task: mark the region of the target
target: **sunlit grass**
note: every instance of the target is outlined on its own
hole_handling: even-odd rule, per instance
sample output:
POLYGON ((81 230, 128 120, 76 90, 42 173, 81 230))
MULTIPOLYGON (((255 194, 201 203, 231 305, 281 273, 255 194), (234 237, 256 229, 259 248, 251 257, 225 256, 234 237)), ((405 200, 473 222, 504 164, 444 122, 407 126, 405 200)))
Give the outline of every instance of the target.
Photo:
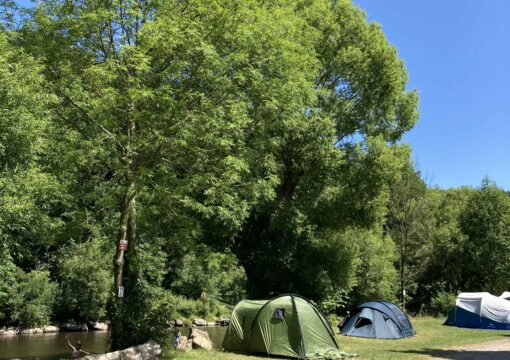
POLYGON ((382 340, 366 339, 340 336, 338 339, 341 349, 347 352, 353 352, 359 354, 360 358, 368 360, 373 359, 422 359, 434 354, 434 350, 439 350, 466 344, 470 344, 506 338, 510 335, 510 331, 464 329, 443 325, 444 319, 440 319, 429 317, 419 317, 411 319, 416 334, 414 337, 396 340, 382 340))
MULTIPOLYGON (((494 340, 508 338, 510 335, 510 331, 481 330, 465 329, 442 325, 445 320, 429 317, 420 317, 411 319, 417 335, 411 338, 396 340, 375 340, 341 336, 337 338, 342 351, 358 354, 361 360, 379 359, 384 360, 413 359, 423 359, 433 355, 434 351, 467 344, 479 343, 494 340)), ((265 357, 251 356, 215 351, 209 352, 194 350, 189 353, 184 353, 171 351, 164 354, 163 359, 174 359, 197 360, 206 359, 229 360, 244 360, 269 359, 265 357)))

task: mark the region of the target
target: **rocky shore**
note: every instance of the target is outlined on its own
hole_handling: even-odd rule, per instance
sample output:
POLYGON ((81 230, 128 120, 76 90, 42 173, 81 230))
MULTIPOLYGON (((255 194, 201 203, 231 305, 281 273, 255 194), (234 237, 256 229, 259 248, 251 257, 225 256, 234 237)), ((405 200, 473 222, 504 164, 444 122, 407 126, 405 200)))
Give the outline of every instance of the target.
POLYGON ((108 330, 108 323, 104 322, 94 322, 96 323, 81 324, 77 324, 65 323, 58 326, 51 325, 47 325, 42 327, 31 328, 9 327, 0 328, 0 336, 4 336, 27 335, 45 333, 71 332, 88 331, 104 331, 108 330))

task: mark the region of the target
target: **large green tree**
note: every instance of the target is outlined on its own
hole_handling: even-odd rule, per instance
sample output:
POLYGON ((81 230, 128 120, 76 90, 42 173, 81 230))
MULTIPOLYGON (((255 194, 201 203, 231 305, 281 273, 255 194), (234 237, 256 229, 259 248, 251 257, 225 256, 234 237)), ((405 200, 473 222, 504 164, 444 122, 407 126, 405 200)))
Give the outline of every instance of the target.
POLYGON ((417 97, 415 93, 406 91, 407 76, 404 67, 395 50, 388 42, 377 24, 367 22, 364 14, 349 1, 300 1, 295 3, 295 12, 305 20, 315 35, 312 50, 320 65, 313 77, 315 98, 295 121, 295 127, 283 127, 281 132, 272 132, 274 147, 267 147, 267 152, 277 163, 278 177, 274 196, 253 208, 242 232, 235 237, 236 252, 247 272, 251 294, 257 296, 266 296, 273 292, 298 291, 317 300, 349 287, 350 272, 354 265, 352 246, 339 235, 351 227, 359 227, 367 229, 380 227, 385 214, 389 185, 408 156, 405 148, 394 144, 404 132, 413 126, 417 117, 417 97), (322 263, 316 259, 328 259, 322 263))
MULTIPOLYGON (((44 259, 61 268, 54 275, 64 282, 68 309, 82 317, 102 316, 102 312, 77 310, 74 289, 84 282, 72 272, 87 269, 99 249, 106 244, 117 250, 112 265, 115 300, 110 305, 114 349, 145 340, 151 334, 151 309, 163 309, 157 299, 169 297, 162 286, 184 292, 199 292, 177 268, 192 261, 193 255, 185 253, 206 244, 211 268, 234 269, 233 277, 241 273, 234 258, 216 254, 230 247, 245 270, 251 295, 263 296, 282 291, 296 291, 320 301, 338 298, 338 294, 369 283, 382 295, 389 294, 394 273, 387 267, 394 253, 382 231, 391 184, 410 155, 408 147, 397 144, 403 133, 412 127, 417 117, 417 95, 406 90, 407 75, 401 60, 376 23, 368 23, 364 14, 349 1, 259 1, 228 2, 201 0, 45 0, 27 12, 21 28, 11 31, 11 43, 36 59, 41 89, 33 94, 50 94, 41 106, 42 116, 28 122, 31 127, 44 119, 44 133, 48 138, 29 173, 35 182, 20 180, 9 183, 11 193, 24 190, 36 216, 27 229, 48 234, 42 244, 50 244, 48 254, 64 256, 64 260, 44 259), (90 257, 82 265, 76 255, 84 251, 90 257), (364 273, 363 266, 375 266, 381 271, 364 273), (369 247, 384 253, 379 262, 369 247)), ((202 287, 211 288, 212 281, 203 278, 202 287)), ((107 269, 103 264, 96 275, 98 280, 107 269)), ((100 305, 104 307, 104 291, 99 291, 100 305)))
POLYGON ((460 228, 466 237, 463 248, 462 281, 463 290, 474 291, 489 291, 494 294, 498 294, 508 289, 509 285, 508 277, 510 256, 510 197, 486 177, 478 190, 472 193, 463 212, 460 217, 460 228))
POLYGON ((61 130, 59 146, 65 147, 63 175, 80 182, 73 192, 84 195, 79 200, 85 208, 102 209, 90 221, 103 217, 111 230, 113 214, 117 215, 114 270, 114 284, 117 300, 113 311, 113 348, 119 348, 139 341, 136 324, 144 319, 143 266, 137 251, 140 240, 151 242, 150 236, 138 235, 139 228, 154 236, 162 235, 150 224, 137 221, 153 214, 167 218, 161 221, 190 231, 201 231, 190 217, 220 226, 223 232, 233 234, 241 225, 252 203, 273 197, 280 170, 269 148, 278 146, 280 139, 272 139, 271 134, 298 128, 305 117, 307 104, 314 96, 313 79, 318 63, 310 51, 313 35, 288 2, 265 4, 261 2, 159 1, 41 1, 20 33, 20 43, 43 62, 47 86, 58 100, 53 109, 57 128, 61 130), (125 241, 130 244, 126 252, 118 246, 125 241), (124 298, 117 296, 121 285, 125 289, 124 298))
POLYGON ((402 168, 398 178, 391 186, 390 199, 388 207, 388 214, 386 224, 387 231, 394 241, 397 247, 398 255, 397 265, 400 283, 399 290, 401 303, 405 306, 406 299, 416 291, 416 280, 427 269, 427 261, 430 257, 432 233, 434 228, 434 220, 433 203, 429 202, 426 196, 427 188, 419 173, 414 168, 413 164, 409 163, 402 168))

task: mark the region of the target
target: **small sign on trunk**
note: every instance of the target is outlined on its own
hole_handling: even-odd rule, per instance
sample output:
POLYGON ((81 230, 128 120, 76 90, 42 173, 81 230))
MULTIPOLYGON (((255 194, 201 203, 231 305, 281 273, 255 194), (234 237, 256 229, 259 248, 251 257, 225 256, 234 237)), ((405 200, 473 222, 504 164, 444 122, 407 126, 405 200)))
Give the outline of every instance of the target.
POLYGON ((119 249, 122 250, 127 250, 128 246, 128 241, 126 240, 120 240, 119 245, 119 249))

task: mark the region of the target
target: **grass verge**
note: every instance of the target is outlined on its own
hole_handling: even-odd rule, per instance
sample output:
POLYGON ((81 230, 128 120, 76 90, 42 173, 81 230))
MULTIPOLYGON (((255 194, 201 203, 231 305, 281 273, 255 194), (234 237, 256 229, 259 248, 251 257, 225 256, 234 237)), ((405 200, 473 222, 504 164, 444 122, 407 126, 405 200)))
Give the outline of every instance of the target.
MULTIPOLYGON (((433 355, 435 351, 468 344, 480 343, 493 340, 510 338, 510 331, 464 329, 442 325, 445 320, 431 317, 418 317, 411 319, 417 335, 411 338, 396 340, 378 340, 339 336, 337 338, 339 344, 342 351, 359 354, 359 360, 412 360, 425 359, 433 355)), ((195 350, 189 353, 184 353, 172 351, 166 351, 162 359, 200 360, 204 359, 221 360, 243 360, 270 359, 266 357, 249 356, 215 351, 207 352, 195 350)))

